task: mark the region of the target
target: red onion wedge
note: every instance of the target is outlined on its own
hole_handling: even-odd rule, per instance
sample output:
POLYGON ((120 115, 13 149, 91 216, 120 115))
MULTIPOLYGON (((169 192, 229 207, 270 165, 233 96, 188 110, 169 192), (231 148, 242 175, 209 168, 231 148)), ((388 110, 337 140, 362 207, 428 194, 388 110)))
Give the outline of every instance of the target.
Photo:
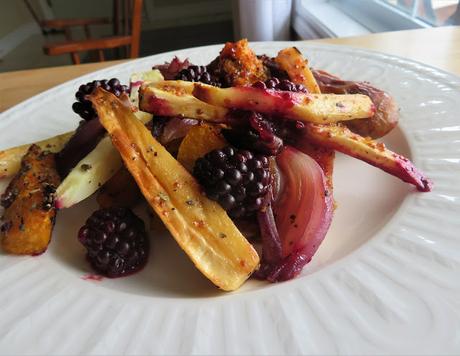
POLYGON ((262 242, 263 250, 263 261, 269 264, 276 263, 282 259, 282 244, 277 228, 275 221, 274 214, 270 203, 265 209, 258 212, 257 217, 260 229, 260 233, 262 242))
POLYGON ((158 69, 161 73, 163 76, 165 80, 173 80, 182 69, 184 69, 188 68, 191 64, 186 58, 183 62, 178 57, 174 57, 172 61, 170 62, 165 62, 164 64, 160 65, 153 66, 152 70, 153 69, 158 69))
POLYGON ((79 125, 74 134, 69 140, 60 152, 56 153, 56 161, 57 169, 62 179, 66 177, 72 169, 76 166, 79 161, 93 150, 105 134, 105 130, 100 123, 98 118, 88 121, 84 121, 79 125))
MULTIPOLYGON (((277 231, 281 242, 281 258, 275 261, 271 257, 269 261, 263 257, 262 264, 256 276, 274 282, 284 281, 296 277, 301 271, 305 264, 309 262, 319 247, 329 228, 333 213, 333 199, 328 189, 326 179, 321 168, 315 160, 309 156, 290 146, 286 146, 284 150, 276 157, 276 161, 283 177, 283 185, 280 197, 274 204, 273 208, 277 231)), ((276 255, 276 251, 266 251, 273 246, 263 243, 263 256, 267 255, 271 256, 276 255)), ((261 231, 272 231, 273 227, 262 226, 261 231)), ((266 224, 268 219, 259 218, 259 224, 266 224)))
POLYGON ((164 145, 167 144, 176 139, 184 137, 188 132, 194 125, 198 124, 197 120, 186 118, 173 117, 168 120, 164 126, 162 134, 159 138, 161 143, 164 145))

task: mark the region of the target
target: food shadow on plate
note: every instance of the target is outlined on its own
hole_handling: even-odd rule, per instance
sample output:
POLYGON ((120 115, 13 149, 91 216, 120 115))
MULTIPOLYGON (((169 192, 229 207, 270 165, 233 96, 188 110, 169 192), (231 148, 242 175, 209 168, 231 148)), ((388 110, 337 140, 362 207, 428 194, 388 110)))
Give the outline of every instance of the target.
MULTIPOLYGON (((192 298, 215 297, 225 294, 219 290, 200 273, 170 235, 159 219, 153 217, 152 221, 155 226, 150 227, 151 220, 147 213, 147 205, 141 204, 133 211, 145 221, 146 229, 150 239, 150 254, 148 264, 139 272, 125 277, 112 279, 104 278, 100 281, 96 281, 91 278, 87 279, 87 283, 97 283, 97 286, 132 294, 154 297, 169 298, 192 298)), ((93 196, 70 209, 66 209, 59 212, 52 240, 47 254, 52 258, 64 269, 76 277, 84 280, 86 276, 94 274, 85 257, 85 249, 79 242, 77 238, 78 231, 92 212, 98 208, 93 196)))

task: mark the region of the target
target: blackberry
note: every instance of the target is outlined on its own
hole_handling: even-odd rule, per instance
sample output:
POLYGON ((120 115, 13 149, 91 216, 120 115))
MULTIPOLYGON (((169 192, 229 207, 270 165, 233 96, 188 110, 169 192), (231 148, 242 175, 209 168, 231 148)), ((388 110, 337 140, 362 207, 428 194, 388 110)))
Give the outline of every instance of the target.
POLYGON ((94 92, 97 87, 102 87, 103 89, 112 93, 118 97, 124 93, 129 93, 129 89, 126 85, 122 85, 118 79, 114 78, 108 80, 96 80, 87 83, 80 86, 75 96, 77 101, 73 103, 72 107, 73 111, 85 120, 89 121, 97 117, 96 113, 92 106, 92 104, 87 98, 87 96, 94 92))
POLYGON ((134 214, 130 209, 124 208, 109 208, 107 209, 101 209, 93 213, 79 230, 78 237, 79 241, 84 245, 87 250, 87 258, 94 270, 101 274, 111 278, 119 277, 134 273, 144 267, 148 259, 149 245, 143 221, 134 214))
POLYGON ((218 79, 211 74, 206 66, 191 65, 187 68, 180 71, 176 77, 176 80, 181 80, 195 82, 202 82, 202 83, 220 87, 221 85, 218 79))
POLYGON ((247 150, 242 150, 228 146, 222 149, 217 149, 210 152, 197 160, 192 173, 203 187, 208 198, 217 201, 228 213, 230 217, 235 218, 250 216, 265 206, 265 197, 270 185, 269 161, 267 156, 261 155, 255 155, 251 152, 247 150))
POLYGON ((275 77, 267 80, 265 82, 259 81, 254 83, 252 86, 257 88, 264 89, 272 89, 285 91, 296 92, 308 93, 308 90, 301 84, 296 84, 291 81, 287 79, 283 79, 281 80, 275 77))

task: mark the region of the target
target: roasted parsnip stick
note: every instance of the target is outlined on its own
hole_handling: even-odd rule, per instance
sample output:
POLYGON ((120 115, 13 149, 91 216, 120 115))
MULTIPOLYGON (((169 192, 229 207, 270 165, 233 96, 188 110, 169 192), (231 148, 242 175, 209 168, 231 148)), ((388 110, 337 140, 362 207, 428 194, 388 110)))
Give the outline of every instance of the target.
POLYGON ((197 268, 216 285, 226 291, 237 289, 249 276, 259 264, 259 258, 254 248, 250 245, 218 203, 210 200, 203 195, 199 185, 191 174, 178 162, 170 154, 159 142, 155 140, 148 129, 136 119, 130 110, 113 95, 98 88, 91 99, 99 115, 101 122, 108 132, 114 145, 120 153, 127 168, 135 179, 142 193, 182 248, 192 260, 197 268))

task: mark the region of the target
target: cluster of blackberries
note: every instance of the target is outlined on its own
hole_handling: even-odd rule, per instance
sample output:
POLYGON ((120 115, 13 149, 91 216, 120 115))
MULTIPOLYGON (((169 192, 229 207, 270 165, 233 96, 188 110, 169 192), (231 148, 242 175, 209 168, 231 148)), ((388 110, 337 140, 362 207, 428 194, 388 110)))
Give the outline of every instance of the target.
POLYGON ((118 277, 133 273, 141 269, 147 262, 149 250, 149 242, 146 233, 143 221, 130 210, 126 208, 109 208, 99 210, 93 213, 79 230, 78 237, 79 241, 84 245, 87 250, 87 258, 94 270, 103 275, 111 278, 118 277))
POLYGON ((111 92, 118 97, 123 93, 129 93, 129 89, 126 85, 122 85, 118 79, 114 78, 108 80, 96 80, 87 83, 80 86, 75 96, 77 100, 72 106, 73 111, 83 118, 83 119, 88 121, 93 119, 97 117, 96 113, 92 106, 91 100, 88 100, 87 96, 93 93, 96 88, 100 87, 107 91, 111 92))
POLYGON ((195 82, 202 82, 202 83, 220 87, 221 85, 219 79, 212 75, 206 66, 191 65, 187 68, 180 71, 176 77, 176 80, 181 80, 195 82))
POLYGON ((264 89, 272 89, 284 91, 297 92, 308 93, 308 90, 301 84, 296 84, 291 81, 287 79, 283 79, 281 80, 277 78, 272 78, 265 81, 266 82, 259 81, 253 84, 253 87, 264 89))
POLYGON ((252 215, 266 204, 265 197, 270 185, 269 161, 267 157, 263 155, 255 155, 251 152, 247 150, 241 150, 228 146, 222 149, 217 149, 210 152, 196 161, 193 171, 193 174, 197 179, 204 189, 206 194, 209 198, 218 202, 228 213, 233 218, 248 216, 252 215))

